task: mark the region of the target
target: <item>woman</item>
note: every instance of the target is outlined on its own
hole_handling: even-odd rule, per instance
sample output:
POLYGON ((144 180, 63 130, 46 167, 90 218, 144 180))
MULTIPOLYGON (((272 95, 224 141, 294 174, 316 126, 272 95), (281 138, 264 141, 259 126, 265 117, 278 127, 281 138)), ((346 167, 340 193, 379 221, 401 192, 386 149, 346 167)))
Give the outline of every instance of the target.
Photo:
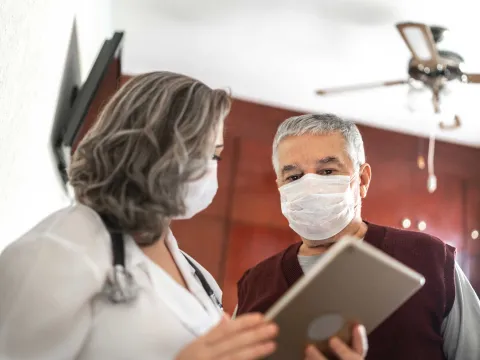
MULTIPOLYGON (((200 82, 185 76, 166 72, 156 72, 133 78, 108 102, 96 123, 79 145, 73 157, 69 173, 77 204, 52 214, 7 248, 0 258, 0 359, 143 359, 207 360, 212 359, 255 359, 267 356, 274 351, 277 328, 258 314, 251 314, 232 320, 223 315, 220 304, 221 292, 211 275, 191 258, 181 252, 169 228, 171 219, 188 218, 203 210, 211 203, 217 188, 217 161, 223 147, 223 122, 229 110, 230 100, 226 92, 209 88, 200 82)), ((307 357, 323 359, 315 349, 309 349, 307 357)), ((353 351, 347 348, 350 359, 361 358, 353 351)))

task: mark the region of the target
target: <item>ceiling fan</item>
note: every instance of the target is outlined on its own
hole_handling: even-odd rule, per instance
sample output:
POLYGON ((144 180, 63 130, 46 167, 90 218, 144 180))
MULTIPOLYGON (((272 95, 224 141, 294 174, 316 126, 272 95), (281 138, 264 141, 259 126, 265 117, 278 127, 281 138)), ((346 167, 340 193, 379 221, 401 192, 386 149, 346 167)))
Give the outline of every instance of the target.
MULTIPOLYGON (((449 51, 441 50, 437 49, 437 43, 441 42, 447 29, 439 26, 429 26, 421 23, 406 22, 395 25, 411 53, 412 57, 409 62, 407 79, 349 86, 317 90, 316 93, 322 96, 350 91, 407 84, 411 82, 416 81, 421 83, 432 92, 432 104, 435 113, 440 113, 440 93, 446 84, 451 81, 457 80, 466 83, 480 83, 480 74, 466 74, 461 69, 464 60, 459 54, 449 51)), ((453 125, 445 125, 442 121, 439 125, 441 129, 452 129, 460 127, 461 123, 459 116, 455 115, 453 125)))

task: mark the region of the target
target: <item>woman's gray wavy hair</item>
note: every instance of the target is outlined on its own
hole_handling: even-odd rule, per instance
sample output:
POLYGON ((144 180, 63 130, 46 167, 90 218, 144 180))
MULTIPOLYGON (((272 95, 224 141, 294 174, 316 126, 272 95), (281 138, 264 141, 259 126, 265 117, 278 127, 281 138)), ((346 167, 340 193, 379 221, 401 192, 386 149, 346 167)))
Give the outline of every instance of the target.
POLYGON ((113 230, 136 234, 136 241, 143 246, 150 245, 159 239, 168 225, 169 219, 185 212, 185 183, 204 175, 208 162, 214 154, 216 133, 230 110, 231 99, 225 91, 212 89, 201 82, 186 76, 169 72, 154 72, 133 77, 113 96, 103 109, 97 121, 80 143, 73 156, 69 170, 69 179, 78 201, 90 207, 108 220, 113 230))

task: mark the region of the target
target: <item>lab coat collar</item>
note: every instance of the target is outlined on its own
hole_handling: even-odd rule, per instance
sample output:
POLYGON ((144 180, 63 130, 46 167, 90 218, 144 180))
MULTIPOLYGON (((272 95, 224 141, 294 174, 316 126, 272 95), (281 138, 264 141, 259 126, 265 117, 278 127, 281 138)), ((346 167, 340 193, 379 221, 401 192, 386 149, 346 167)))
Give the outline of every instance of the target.
POLYGON ((197 336, 199 336, 203 334, 220 321, 222 312, 219 308, 216 307, 208 296, 200 283, 195 276, 195 269, 192 268, 179 248, 176 240, 170 229, 164 240, 172 256, 184 278, 187 285, 190 291, 182 287, 173 280, 162 268, 157 265, 146 256, 130 236, 126 236, 126 264, 135 274, 135 269, 142 269, 146 274, 150 280, 151 285, 155 288, 155 292, 159 299, 160 304, 168 306, 171 310, 187 328, 197 336))
MULTIPOLYGON (((125 235, 126 261, 126 266, 133 269, 139 267, 147 271, 147 266, 151 261, 143 252, 136 243, 131 235, 125 235)), ((176 256, 177 253, 182 254, 183 258, 184 257, 179 248, 176 240, 173 234, 170 229, 169 229, 164 241, 165 241, 167 246, 180 269, 183 262, 184 261, 180 261, 180 265, 178 264, 176 256)), ((187 263, 188 267, 188 271, 194 276, 196 270, 187 263)))

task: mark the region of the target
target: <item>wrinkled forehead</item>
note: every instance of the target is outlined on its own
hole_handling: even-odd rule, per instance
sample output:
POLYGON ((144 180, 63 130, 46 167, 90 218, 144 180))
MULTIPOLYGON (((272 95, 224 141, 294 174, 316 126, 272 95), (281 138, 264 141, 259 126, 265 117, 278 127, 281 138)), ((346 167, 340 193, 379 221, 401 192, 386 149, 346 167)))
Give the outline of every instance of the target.
POLYGON ((322 135, 307 134, 296 136, 289 136, 281 140, 277 149, 278 162, 280 169, 285 166, 292 165, 303 167, 310 166, 319 162, 323 159, 334 159, 344 165, 348 168, 353 167, 348 151, 346 142, 341 133, 332 133, 330 134, 320 134, 322 135))

